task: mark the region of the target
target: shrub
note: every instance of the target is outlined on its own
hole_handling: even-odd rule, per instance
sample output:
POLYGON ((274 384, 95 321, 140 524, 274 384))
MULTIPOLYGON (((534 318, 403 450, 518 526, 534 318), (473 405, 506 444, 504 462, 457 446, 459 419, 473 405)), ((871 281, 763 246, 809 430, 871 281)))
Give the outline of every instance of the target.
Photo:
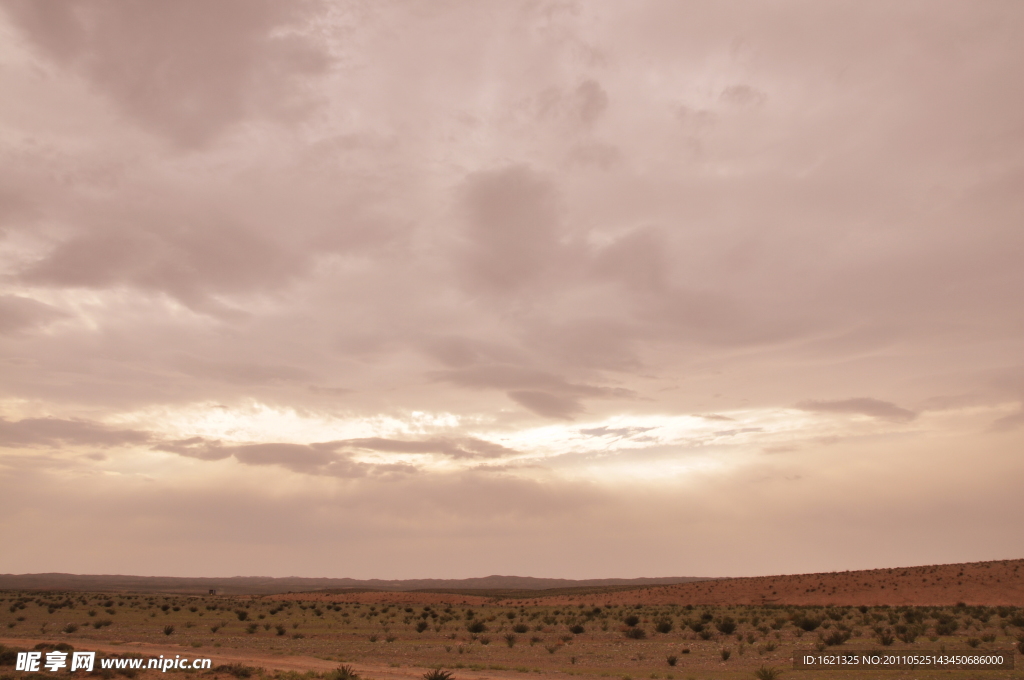
POLYGON ((248 612, 241 609, 239 609, 234 611, 239 621, 243 621, 247 620, 248 616, 248 612))
POLYGON ((258 629, 258 624, 254 623, 250 623, 247 627, 246 629, 248 634, 254 634, 258 629))
POLYGON ((895 639, 890 630, 886 629, 877 633, 877 638, 880 644, 884 646, 888 646, 892 645, 895 639))
POLYGON ((241 664, 235 663, 237 664, 221 665, 212 669, 216 673, 227 673, 237 678, 242 679, 251 677, 259 669, 241 664))
POLYGON ((466 627, 469 632, 477 634, 485 632, 487 629, 487 627, 483 621, 479 620, 475 620, 469 622, 466 627))
POLYGON ((420 633, 424 632, 428 627, 428 623, 422 620, 416 624, 416 632, 420 633))
POLYGON ((666 658, 667 664, 670 666, 675 666, 678 660, 678 657, 674 655, 668 655, 666 658))
POLYGON ((479 640, 482 645, 489 645, 490 641, 491 641, 490 637, 486 636, 483 636, 479 638, 479 640))
POLYGON ((334 671, 334 680, 359 680, 360 677, 350 665, 343 665, 334 671))
POLYGON ((731 654, 731 650, 727 648, 723 648, 720 652, 721 657, 723 661, 727 661, 730 658, 731 654))
POLYGON ((422 675, 423 680, 453 680, 453 674, 451 671, 447 671, 440 669, 433 669, 422 675))
POLYGON ((966 640, 966 643, 969 647, 974 648, 978 647, 982 641, 978 638, 972 637, 966 640))
POLYGON ((822 620, 804 616, 799 616, 792 622, 800 629, 809 632, 813 631, 821 625, 822 620))
POLYGON ((529 626, 524 623, 518 623, 511 628, 516 633, 523 634, 529 632, 529 626))
POLYGON ((509 648, 512 648, 515 644, 517 640, 517 636, 512 633, 508 633, 510 634, 506 634, 504 638, 506 643, 509 648))
POLYGON ((713 637, 713 633, 706 628, 698 633, 699 637, 703 640, 707 641, 713 637))
POLYGON ((777 680, 782 673, 781 669, 764 665, 754 671, 755 678, 758 680, 777 680))
POLYGON ((585 627, 579 624, 577 624, 570 627, 569 629, 573 634, 577 635, 581 634, 585 632, 585 627))
POLYGON ((73 623, 69 623, 62 628, 62 632, 70 634, 76 632, 78 629, 78 625, 73 623))
POLYGON ((625 625, 631 627, 635 627, 640 621, 639 617, 635 615, 629 615, 624 620, 625 625))
POLYGON ((173 625, 166 625, 163 629, 163 633, 167 636, 171 635, 174 631, 175 629, 173 625))
POLYGON ((736 622, 730 617, 725 617, 716 624, 716 628, 722 633, 726 635, 732 634, 736 628, 736 622))
POLYGON ((635 627, 633 628, 628 628, 624 633, 627 638, 634 639, 646 639, 646 633, 643 628, 635 627))
POLYGON ((284 625, 279 624, 275 626, 277 636, 282 636, 286 634, 286 629, 284 625))
POLYGON ((850 638, 850 632, 844 631, 834 630, 827 636, 822 639, 824 643, 829 646, 836 646, 844 644, 850 638))
POLYGON ((656 631, 659 633, 665 634, 669 633, 673 630, 674 626, 672 622, 668 620, 662 620, 656 624, 656 631))

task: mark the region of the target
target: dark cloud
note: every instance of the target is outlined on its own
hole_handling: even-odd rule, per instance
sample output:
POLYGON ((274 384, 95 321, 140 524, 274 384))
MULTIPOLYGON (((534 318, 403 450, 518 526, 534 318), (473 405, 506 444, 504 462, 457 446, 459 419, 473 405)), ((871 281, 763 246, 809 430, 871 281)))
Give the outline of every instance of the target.
POLYGON ((42 327, 56 320, 67 317, 66 313, 50 305, 28 298, 12 295, 0 295, 0 335, 11 334, 42 327))
POLYGON ((151 433, 128 429, 118 429, 89 421, 52 418, 29 418, 16 421, 10 421, 0 418, 0 446, 16 448, 23 447, 77 445, 102 446, 106 447, 148 443, 152 438, 151 433))
POLYGON ((415 467, 402 464, 369 464, 351 460, 349 456, 334 452, 339 446, 335 444, 322 444, 304 445, 287 443, 237 444, 225 444, 218 440, 210 440, 200 437, 164 442, 151 447, 156 450, 204 460, 222 460, 232 456, 241 464, 259 466, 275 465, 303 474, 344 478, 355 478, 369 475, 396 472, 414 472, 415 467))
POLYGON ((183 372, 194 377, 242 385, 254 385, 285 381, 300 381, 310 378, 308 371, 291 366, 271 365, 247 362, 215 361, 187 355, 180 355, 173 360, 173 365, 183 372))
POLYGON ((305 474, 340 477, 355 477, 392 472, 414 472, 417 467, 403 463, 365 463, 352 460, 350 452, 358 450, 392 453, 437 454, 456 459, 490 459, 512 456, 519 452, 498 444, 472 437, 435 437, 418 440, 405 440, 371 437, 302 444, 283 443, 237 444, 226 444, 219 440, 194 437, 188 439, 162 442, 154 445, 153 449, 205 460, 221 460, 231 457, 246 465, 276 465, 305 474))
POLYGON ((78 72, 140 124, 185 146, 204 144, 246 116, 282 108, 282 103, 295 95, 294 78, 322 72, 328 63, 323 52, 293 33, 276 30, 301 21, 316 5, 310 2, 279 3, 268 0, 229 0, 212 4, 198 0, 152 3, 141 1, 96 0, 86 3, 38 3, 27 0, 6 0, 3 8, 41 51, 60 65, 78 72))
POLYGON ((655 429, 654 427, 628 427, 614 428, 605 426, 594 428, 583 428, 579 430, 580 433, 588 436, 599 437, 628 437, 655 429))
POLYGON ((419 453, 440 454, 457 459, 506 457, 520 453, 495 443, 471 437, 459 437, 453 438, 437 437, 424 440, 401 440, 382 438, 368 438, 341 440, 330 442, 326 445, 386 452, 403 453, 419 453))
POLYGON ((634 392, 625 388, 600 386, 583 383, 573 383, 547 372, 507 365, 482 365, 467 368, 433 372, 429 375, 435 380, 475 389, 502 389, 515 402, 539 415, 552 418, 569 419, 585 410, 580 400, 584 398, 613 399, 630 399, 636 396, 634 392))
POLYGON ((466 235, 468 242, 465 266, 473 286, 491 291, 506 292, 520 288, 543 273, 558 252, 557 230, 559 226, 557 198, 552 184, 527 167, 515 166, 499 170, 474 174, 468 178, 463 189, 463 200, 467 223, 466 235))
POLYGON ((570 396, 537 390, 512 390, 507 393, 510 399, 527 409, 537 414, 545 417, 571 420, 574 416, 585 411, 584 406, 577 398, 570 396))
POLYGON ((590 79, 580 84, 575 92, 576 105, 580 119, 585 125, 590 125, 597 121, 608 107, 608 96, 606 92, 597 81, 590 79))
POLYGON ((1016 430, 1024 426, 1024 411, 1015 413, 1000 418, 994 421, 990 426, 990 430, 996 432, 1007 432, 1016 430))
POLYGON ((844 400, 826 401, 804 400, 795 405, 797 409, 814 412, 856 414, 869 416, 897 422, 907 422, 917 418, 916 413, 891 403, 872 398, 853 398, 844 400))
POLYGON ((204 309, 216 304, 211 298, 211 294, 246 292, 273 288, 300 272, 301 258, 252 230, 223 222, 210 222, 204 218, 180 216, 181 223, 168 223, 166 216, 139 215, 137 219, 149 222, 146 226, 121 229, 103 228, 85 230, 60 244, 42 259, 29 265, 20 274, 23 283, 59 287, 105 288, 126 285, 164 292, 193 307, 204 309))

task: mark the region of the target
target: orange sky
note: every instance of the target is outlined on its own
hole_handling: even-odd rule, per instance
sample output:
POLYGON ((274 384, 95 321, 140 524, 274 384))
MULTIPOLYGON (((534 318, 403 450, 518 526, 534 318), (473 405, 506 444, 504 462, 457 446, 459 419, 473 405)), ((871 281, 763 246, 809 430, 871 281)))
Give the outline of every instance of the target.
POLYGON ((496 573, 573 578, 791 573, 1019 557, 1024 400, 1024 6, 1016 2, 575 2, 571 0, 290 3, 259 0, 46 3, 4 0, 0 2, 0 551, 0 571, 214 576, 465 577, 496 573))

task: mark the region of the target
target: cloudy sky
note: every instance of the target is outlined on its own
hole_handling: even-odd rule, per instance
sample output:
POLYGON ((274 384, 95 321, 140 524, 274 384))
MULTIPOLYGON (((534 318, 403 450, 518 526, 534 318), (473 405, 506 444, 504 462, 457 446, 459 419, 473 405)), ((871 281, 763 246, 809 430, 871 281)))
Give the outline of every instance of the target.
POLYGON ((508 0, 302 2, 207 0, 42 2, 3 0, 0 14, 0 571, 201 576, 469 577, 498 573, 571 578, 788 573, 1020 557, 1024 430, 1024 5, 1018 2, 736 2, 508 0))

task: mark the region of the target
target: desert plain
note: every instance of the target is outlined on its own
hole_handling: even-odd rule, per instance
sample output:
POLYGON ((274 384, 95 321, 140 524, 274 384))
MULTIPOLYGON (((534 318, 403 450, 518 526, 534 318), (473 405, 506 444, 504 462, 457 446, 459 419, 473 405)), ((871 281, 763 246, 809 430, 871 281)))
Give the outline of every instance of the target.
MULTIPOLYGON (((419 591, 343 589, 258 595, 41 589, 0 591, 0 678, 41 680, 58 672, 25 673, 13 670, 16 651, 57 649, 99 652, 99 656, 179 656, 212 658, 210 671, 170 670, 181 680, 228 678, 299 680, 409 680, 440 669, 463 680, 503 680, 575 676, 627 680, 728 680, 787 677, 806 680, 877 677, 912 680, 939 678, 1022 678, 1021 655, 1024 645, 1024 560, 1002 561, 830 573, 708 580, 660 586, 559 588, 551 591, 458 589, 419 591), (793 669, 793 654, 816 649, 875 649, 897 652, 1012 649, 1016 656, 1015 670, 985 671, 915 669, 826 671, 793 669)), ((154 677, 158 670, 97 670, 99 677, 154 677)))

